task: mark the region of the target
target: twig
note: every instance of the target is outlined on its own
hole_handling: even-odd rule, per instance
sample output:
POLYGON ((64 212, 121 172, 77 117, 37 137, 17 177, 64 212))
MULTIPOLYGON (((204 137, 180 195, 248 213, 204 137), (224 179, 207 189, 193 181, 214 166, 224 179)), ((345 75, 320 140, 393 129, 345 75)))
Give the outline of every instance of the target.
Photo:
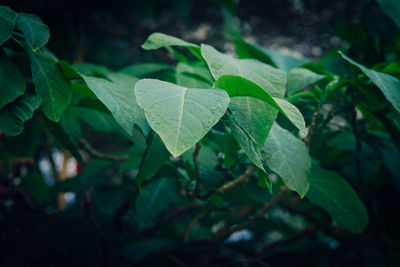
POLYGON ((306 136, 304 139, 304 143, 305 143, 307 147, 309 147, 311 139, 314 133, 314 129, 316 125, 317 120, 319 116, 319 114, 321 110, 321 106, 319 105, 313 115, 313 117, 306 136))
POLYGON ((227 238, 228 236, 237 231, 247 228, 252 224, 258 219, 262 217, 273 207, 284 197, 291 191, 286 187, 281 187, 281 190, 277 193, 275 195, 269 202, 254 215, 252 216, 246 221, 242 223, 224 231, 218 233, 218 232, 214 235, 213 240, 223 240, 227 238))
POLYGON ((256 166, 252 166, 252 167, 246 170, 244 174, 240 176, 236 179, 225 184, 221 186, 215 190, 216 193, 221 194, 225 193, 225 192, 230 190, 236 186, 246 181, 257 171, 257 167, 256 166))
POLYGON ((105 159, 113 161, 124 161, 128 159, 130 157, 127 155, 113 155, 107 154, 100 152, 93 148, 87 140, 83 139, 81 139, 80 142, 83 147, 91 156, 103 159, 105 159))
POLYGON ((211 208, 207 208, 201 212, 193 218, 191 222, 189 224, 185 232, 184 236, 184 240, 185 242, 189 240, 191 232, 192 232, 194 228, 202 218, 208 214, 209 211, 210 213, 211 208))

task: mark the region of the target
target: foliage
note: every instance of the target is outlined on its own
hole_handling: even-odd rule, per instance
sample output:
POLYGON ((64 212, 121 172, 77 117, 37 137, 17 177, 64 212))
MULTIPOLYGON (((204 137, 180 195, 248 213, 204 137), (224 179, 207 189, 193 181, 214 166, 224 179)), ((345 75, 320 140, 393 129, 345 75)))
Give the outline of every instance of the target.
MULTIPOLYGON (((237 56, 226 55, 208 44, 197 45, 162 33, 152 33, 141 47, 147 51, 164 48, 178 61, 174 67, 161 63, 139 63, 116 71, 94 64, 71 64, 58 58, 45 47, 50 37, 49 28, 35 15, 15 12, 8 7, 0 6, 0 44, 3 52, 0 61, 0 86, 1 178, 2 225, 7 229, 24 221, 22 209, 36 214, 34 224, 46 219, 62 228, 80 224, 96 233, 84 242, 91 250, 101 251, 95 244, 102 244, 104 256, 100 261, 119 264, 139 262, 152 253, 165 248, 173 249, 182 241, 207 240, 214 243, 229 240, 239 231, 247 229, 254 234, 252 248, 259 250, 259 258, 272 244, 266 244, 264 233, 274 231, 289 240, 295 230, 306 233, 318 231, 327 238, 322 243, 329 244, 332 237, 342 242, 342 236, 368 231, 368 219, 377 216, 370 198, 374 191, 364 187, 388 185, 400 191, 400 180, 398 168, 400 147, 400 72, 398 44, 390 51, 380 44, 379 35, 371 54, 391 55, 363 63, 368 51, 354 51, 355 45, 328 54, 317 62, 294 58, 244 41, 239 34, 231 34, 237 56), (67 178, 57 167, 52 155, 61 150, 66 160, 76 159, 80 168, 75 177, 67 178), (65 204, 64 192, 74 192, 75 204, 65 204), (13 207, 5 204, 11 195, 19 200, 13 207), (101 143, 93 144, 92 138, 95 134, 104 136, 101 143), (41 161, 49 165, 47 173, 41 167, 41 161), (292 224, 298 218, 300 226, 292 224)), ((398 27, 398 16, 394 13, 400 6, 396 1, 376 1, 398 27)), ((22 237, 8 231, 2 239, 12 243, 10 247, 18 246, 22 237)), ((59 236, 55 243, 55 255, 61 255, 68 238, 59 236)), ((29 263, 29 259, 20 258, 18 264, 29 263)), ((11 266, 13 253, 5 261, 11 266)), ((22 225, 23 232, 33 230, 22 225)))

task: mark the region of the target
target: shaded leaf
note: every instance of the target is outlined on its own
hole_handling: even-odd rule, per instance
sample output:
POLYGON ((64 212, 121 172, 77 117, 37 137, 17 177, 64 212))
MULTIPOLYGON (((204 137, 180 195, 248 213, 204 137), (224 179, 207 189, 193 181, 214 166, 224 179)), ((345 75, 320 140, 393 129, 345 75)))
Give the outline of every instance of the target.
POLYGON ((16 13, 7 6, 0 6, 0 45, 1 45, 11 37, 14 29, 16 17, 16 13))
POLYGON ((347 182, 347 181, 338 174, 334 172, 325 170, 316 165, 313 165, 311 171, 311 184, 307 196, 313 203, 320 206, 326 210, 336 222, 339 226, 357 234, 363 232, 368 222, 368 215, 365 207, 355 191, 347 182))
POLYGON ((393 106, 396 110, 400 112, 400 80, 391 75, 379 72, 369 69, 362 65, 354 61, 339 51, 339 52, 343 59, 360 69, 382 92, 386 98, 393 106))
POLYGON ((24 122, 28 120, 32 117, 34 112, 40 105, 41 101, 40 97, 33 95, 27 94, 22 96, 15 101, 7 105, 0 110, 0 132, 4 132, 8 135, 13 136, 20 134, 24 128, 24 122))
POLYGON ((24 78, 18 67, 14 64, 8 60, 0 59, 0 109, 9 103, 15 100, 25 92, 26 87, 26 83, 24 78))
POLYGON ((206 134, 219 120, 225 112, 229 103, 229 98, 225 91, 213 89, 191 89, 154 79, 142 79, 136 85, 135 90, 138 104, 144 109, 147 120, 154 131, 160 136, 170 153, 175 157, 180 155, 190 148, 206 134))
POLYGON ((288 74, 288 78, 287 89, 288 95, 291 95, 296 92, 301 90, 307 86, 316 82, 324 78, 325 76, 316 73, 304 68, 293 68, 288 74))
POLYGON ((400 11, 400 2, 397 0, 376 0, 376 1, 380 6, 384 13, 394 21, 398 28, 400 28, 400 15, 399 17, 400 11))
POLYGON ((58 61, 56 57, 49 51, 45 49, 42 49, 35 52, 30 51, 29 54, 31 61, 32 78, 34 83, 37 94, 43 99, 42 110, 46 117, 53 121, 58 122, 62 113, 68 106, 70 104, 73 93, 72 89, 62 72, 57 63, 58 61))
POLYGON ((16 27, 21 30, 28 45, 33 51, 36 51, 45 45, 46 45, 49 40, 50 36, 49 29, 43 22, 39 17, 33 14, 22 13, 18 13, 16 20, 16 27))
POLYGON ((145 186, 144 189, 150 193, 146 195, 138 195, 136 202, 136 206, 137 218, 140 228, 148 227, 154 224, 154 221, 159 214, 167 208, 172 201, 176 193, 177 189, 176 183, 173 179, 165 178, 161 178, 145 186))

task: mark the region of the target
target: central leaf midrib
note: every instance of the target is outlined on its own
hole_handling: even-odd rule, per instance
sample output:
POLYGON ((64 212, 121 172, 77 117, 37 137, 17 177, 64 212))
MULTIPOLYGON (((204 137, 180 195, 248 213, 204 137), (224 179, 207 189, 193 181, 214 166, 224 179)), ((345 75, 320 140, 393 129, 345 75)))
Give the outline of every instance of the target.
POLYGON ((182 88, 183 92, 181 98, 181 102, 179 110, 179 116, 178 123, 177 136, 175 144, 175 148, 178 149, 178 144, 180 137, 181 130, 182 126, 183 114, 185 96, 187 91, 187 88, 182 88))

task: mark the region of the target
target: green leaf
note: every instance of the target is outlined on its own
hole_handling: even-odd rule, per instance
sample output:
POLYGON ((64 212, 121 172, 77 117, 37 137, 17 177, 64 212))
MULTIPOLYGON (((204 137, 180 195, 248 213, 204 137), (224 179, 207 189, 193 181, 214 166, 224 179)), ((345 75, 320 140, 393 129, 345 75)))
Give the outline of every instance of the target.
POLYGON ((212 78, 210 73, 208 69, 203 62, 184 63, 180 62, 176 68, 176 83, 181 86, 189 88, 211 88, 212 82, 212 78))
POLYGON ((307 63, 307 60, 303 58, 298 59, 291 56, 285 55, 273 50, 257 46, 258 45, 248 43, 240 39, 235 41, 235 50, 239 58, 251 58, 259 60, 262 62, 272 65, 287 73, 292 69, 307 63))
POLYGON ((154 224, 156 217, 163 211, 167 208, 172 201, 176 193, 177 189, 176 181, 172 179, 166 178, 157 179, 143 188, 150 193, 146 195, 138 195, 136 202, 136 208, 138 223, 141 228, 148 227, 154 224))
POLYGON ((16 13, 7 6, 0 6, 0 46, 11 37, 14 29, 16 17, 16 13))
POLYGON ((246 79, 239 76, 225 75, 222 76, 215 82, 214 87, 222 89, 228 92, 229 96, 233 97, 238 96, 250 96, 264 101, 280 111, 284 115, 300 130, 304 132, 306 128, 304 119, 300 111, 293 105, 286 101, 282 99, 272 97, 268 92, 256 84, 246 79))
POLYGON ((239 126, 236 122, 231 119, 228 121, 234 138, 238 143, 250 160, 260 169, 264 171, 265 171, 265 169, 263 165, 263 159, 260 151, 255 141, 239 126))
POLYGON ((308 149, 302 141, 292 135, 292 134, 275 123, 272 128, 263 148, 263 154, 269 168, 280 176, 285 184, 288 188, 297 192, 302 197, 304 197, 308 190, 310 185, 308 174, 311 164, 311 159, 308 153, 308 149))
POLYGON ((134 87, 137 81, 137 79, 131 76, 123 74, 107 74, 111 81, 103 78, 87 76, 82 74, 81 75, 88 86, 102 103, 108 108, 117 121, 127 133, 131 135, 135 123, 146 133, 148 132, 149 128, 142 109, 137 105, 134 91, 134 87))
POLYGON ((379 72, 369 69, 362 65, 354 61, 339 51, 340 54, 346 61, 360 69, 382 92, 386 98, 393 106, 396 110, 400 112, 400 80, 391 75, 379 72))
POLYGON ((24 94, 26 88, 26 84, 25 80, 18 67, 14 64, 8 60, 0 59, 0 109, 9 103, 13 101, 23 94, 24 94))
POLYGON ((154 79, 143 79, 136 84, 135 91, 138 104, 144 109, 147 120, 154 131, 160 136, 170 153, 175 157, 180 155, 189 149, 205 135, 219 120, 225 112, 229 103, 229 97, 225 91, 213 89, 191 89, 154 79))
POLYGON ((279 111, 264 101, 250 97, 232 97, 230 103, 229 108, 235 118, 236 122, 253 138, 259 147, 262 147, 275 120, 279 111))
POLYGON ((400 28, 400 4, 398 0, 376 0, 377 2, 380 6, 384 13, 394 21, 398 28, 400 28))
POLYGON ((118 124, 114 118, 109 114, 103 112, 99 110, 81 107, 71 107, 70 109, 73 114, 78 118, 85 122, 89 125, 94 129, 98 131, 107 132, 109 132, 119 128, 118 124))
POLYGON ((313 72, 307 69, 303 68, 293 68, 288 74, 288 78, 287 89, 288 95, 291 95, 296 92, 299 91, 307 86, 316 82, 324 78, 325 76, 313 72))
POLYGON ((33 95, 27 94, 22 96, 15 101, 7 105, 0 110, 0 132, 4 132, 8 135, 13 136, 19 135, 23 131, 24 127, 24 122, 28 120, 32 117, 34 112, 40 105, 41 101, 40 97, 33 95))
POLYGON ((219 52, 211 46, 202 44, 201 49, 202 54, 210 69, 211 73, 216 80, 225 75, 234 75, 239 76, 251 81, 261 87, 271 95, 274 97, 282 97, 284 93, 286 84, 286 74, 279 70, 255 60, 247 59, 236 59, 219 52))
POLYGON ((173 67, 167 64, 157 63, 138 63, 140 64, 135 64, 124 68, 119 71, 121 73, 127 74, 135 77, 142 78, 146 78, 150 75, 155 73, 166 72, 170 72, 175 71, 173 67))
POLYGON ((146 50, 151 50, 158 49, 164 47, 176 46, 181 47, 185 47, 189 49, 194 55, 200 58, 201 58, 200 47, 197 45, 169 35, 161 33, 153 33, 147 38, 145 42, 141 47, 146 50))
POLYGON ((154 176, 156 174, 169 158, 169 154, 164 145, 162 141, 158 135, 154 134, 150 135, 149 133, 149 143, 147 148, 144 154, 141 162, 139 167, 139 171, 136 177, 136 184, 139 188, 143 181, 154 176))
POLYGON ((36 52, 29 51, 31 62, 32 77, 37 94, 43 99, 42 110, 46 117, 53 121, 58 122, 62 113, 69 105, 72 99, 73 91, 70 85, 63 74, 57 63, 58 61, 56 57, 49 51, 45 49, 41 49, 36 52))
POLYGON ((33 51, 36 51, 45 45, 46 45, 49 40, 50 36, 49 29, 43 22, 39 17, 33 14, 22 13, 18 13, 16 20, 16 27, 21 30, 28 45, 33 51))
POLYGON ((260 169, 258 169, 258 173, 259 177, 257 184, 259 186, 263 188, 264 188, 268 189, 271 194, 272 192, 272 183, 268 174, 264 171, 260 169))
POLYGON ((363 232, 368 222, 368 215, 364 205, 353 188, 349 185, 345 179, 335 172, 325 170, 314 164, 311 171, 311 185, 307 195, 311 202, 322 207, 327 211, 340 227, 342 227, 352 232, 357 233, 363 232))

